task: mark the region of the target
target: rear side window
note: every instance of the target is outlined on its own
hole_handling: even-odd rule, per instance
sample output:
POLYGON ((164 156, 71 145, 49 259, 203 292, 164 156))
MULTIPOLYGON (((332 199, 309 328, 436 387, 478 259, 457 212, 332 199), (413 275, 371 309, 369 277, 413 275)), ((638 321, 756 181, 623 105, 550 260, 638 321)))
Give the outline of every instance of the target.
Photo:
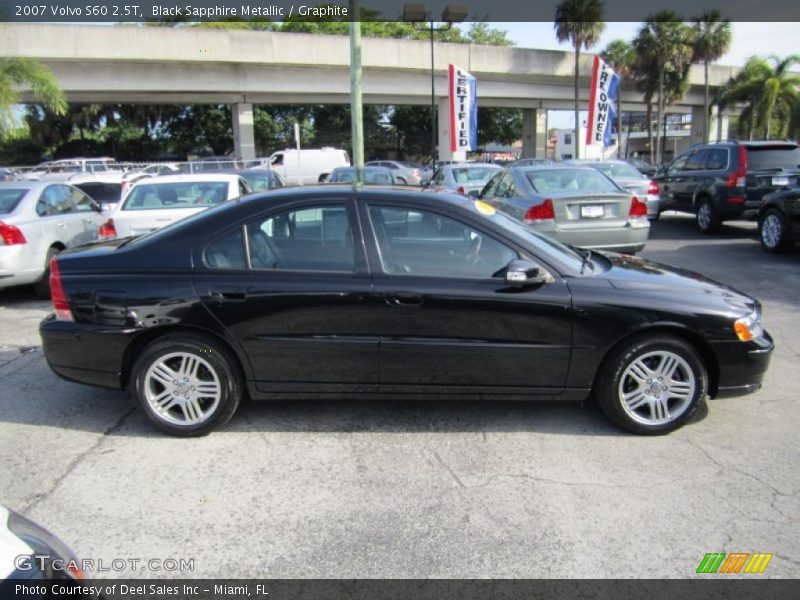
POLYGON ((227 181, 206 181, 198 182, 158 183, 138 184, 132 190, 126 200, 123 210, 151 210, 185 208, 193 208, 213 206, 221 203, 227 199, 229 185, 227 181))
POLYGON ((713 148, 708 150, 705 166, 706 170, 722 170, 727 169, 729 152, 727 148, 713 148))
POLYGON ((13 211, 27 192, 29 190, 21 189, 0 189, 0 214, 8 214, 13 211))
POLYGON ((769 144, 769 145, 749 147, 745 146, 747 152, 748 170, 777 170, 781 169, 794 170, 800 169, 800 147, 788 144, 783 145, 777 144, 769 144))

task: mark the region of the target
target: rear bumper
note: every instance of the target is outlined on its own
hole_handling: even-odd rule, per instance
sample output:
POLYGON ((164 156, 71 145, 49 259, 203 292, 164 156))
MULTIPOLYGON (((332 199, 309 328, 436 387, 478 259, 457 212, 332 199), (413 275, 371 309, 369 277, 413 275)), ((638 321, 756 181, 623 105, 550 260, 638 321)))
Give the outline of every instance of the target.
POLYGON ((39 282, 45 271, 43 257, 40 265, 33 259, 31 245, 25 244, 8 246, 0 246, 0 289, 20 285, 24 285, 39 282))
POLYGON ((133 330, 118 329, 95 325, 56 320, 53 314, 43 320, 40 325, 40 334, 45 357, 51 369, 64 379, 90 385, 120 389, 124 387, 122 376, 126 350, 133 336, 133 330))
POLYGON ((768 368, 775 343, 766 331, 762 336, 748 342, 732 341, 710 342, 718 360, 719 370, 718 388, 714 396, 718 398, 735 396, 750 393, 760 389, 765 374, 768 368))
POLYGON ((629 222, 623 226, 600 228, 576 228, 566 229, 555 226, 543 226, 535 225, 529 227, 543 234, 548 235, 564 243, 586 248, 619 252, 638 252, 644 248, 648 240, 650 228, 648 220, 642 219, 645 223, 633 225, 629 222))

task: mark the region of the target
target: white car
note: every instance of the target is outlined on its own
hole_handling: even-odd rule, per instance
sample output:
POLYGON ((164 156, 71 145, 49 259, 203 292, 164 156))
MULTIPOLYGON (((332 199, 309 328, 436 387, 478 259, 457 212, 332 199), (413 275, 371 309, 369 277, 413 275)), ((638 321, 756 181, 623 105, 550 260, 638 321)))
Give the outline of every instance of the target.
POLYGON ((49 267, 51 258, 64 249, 97 240, 97 229, 104 220, 100 206, 82 191, 68 184, 52 182, 17 182, 0 182, 0 289, 20 285, 35 284, 37 293, 44 297, 49 296, 49 267))
POLYGON ((238 175, 221 173, 165 176, 142 179, 135 183, 125 195, 124 199, 106 222, 102 224, 98 231, 99 239, 107 239, 140 235, 153 231, 227 200, 248 194, 252 191, 245 179, 238 175))

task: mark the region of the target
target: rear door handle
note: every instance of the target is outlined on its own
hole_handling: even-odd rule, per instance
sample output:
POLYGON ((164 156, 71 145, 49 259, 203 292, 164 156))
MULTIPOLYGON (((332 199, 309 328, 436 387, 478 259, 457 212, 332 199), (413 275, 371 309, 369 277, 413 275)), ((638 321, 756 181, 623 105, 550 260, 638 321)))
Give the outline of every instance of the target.
POLYGON ((221 302, 238 302, 245 301, 247 296, 245 291, 241 290, 209 290, 209 295, 214 301, 221 302))
POLYGON ((419 307, 423 305, 422 296, 418 294, 410 292, 390 292, 385 295, 385 299, 386 303, 392 306, 405 307, 419 307))

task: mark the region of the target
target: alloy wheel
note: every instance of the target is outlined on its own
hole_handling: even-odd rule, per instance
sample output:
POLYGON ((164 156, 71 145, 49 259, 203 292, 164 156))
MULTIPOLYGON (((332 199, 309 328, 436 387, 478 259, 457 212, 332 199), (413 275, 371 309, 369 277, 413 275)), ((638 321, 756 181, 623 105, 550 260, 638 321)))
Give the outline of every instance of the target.
POLYGON ((765 246, 770 249, 775 249, 781 244, 782 232, 782 225, 778 216, 773 213, 769 213, 763 220, 761 230, 761 235, 765 246))
POLYGON ((146 401, 158 417, 168 423, 176 425, 198 425, 206 421, 213 415, 220 403, 222 392, 222 388, 218 374, 208 362, 197 355, 185 352, 174 352, 161 357, 153 363, 145 374, 144 389, 146 401))

